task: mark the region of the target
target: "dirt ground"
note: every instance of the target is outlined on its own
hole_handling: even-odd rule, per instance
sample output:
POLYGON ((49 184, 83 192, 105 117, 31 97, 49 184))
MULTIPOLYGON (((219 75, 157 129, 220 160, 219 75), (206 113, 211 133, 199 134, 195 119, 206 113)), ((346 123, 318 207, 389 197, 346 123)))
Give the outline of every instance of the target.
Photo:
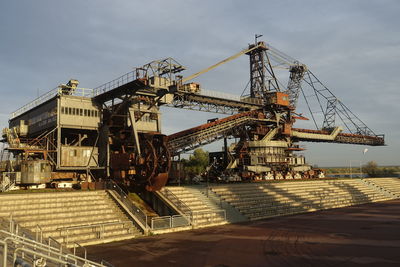
POLYGON ((361 266, 400 266, 400 200, 375 203, 305 214, 281 217, 246 223, 221 226, 147 237, 100 245, 87 247, 90 258, 98 261, 103 259, 117 267, 128 266, 155 266, 159 267, 168 266, 211 266, 215 267, 254 266, 361 266))

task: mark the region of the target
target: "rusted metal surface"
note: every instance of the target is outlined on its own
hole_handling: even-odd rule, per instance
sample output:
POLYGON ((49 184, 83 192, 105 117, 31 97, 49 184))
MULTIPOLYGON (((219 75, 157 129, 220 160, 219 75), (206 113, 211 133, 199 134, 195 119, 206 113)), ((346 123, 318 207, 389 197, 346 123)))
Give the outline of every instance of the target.
POLYGON ((174 155, 191 150, 197 147, 217 140, 236 133, 240 130, 241 126, 252 124, 257 120, 265 118, 264 114, 258 110, 252 110, 254 111, 244 112, 203 124, 168 136, 168 148, 172 155, 174 155))
POLYGON ((216 120, 212 122, 203 124, 183 131, 173 134, 168 136, 168 140, 171 141, 175 139, 183 137, 192 133, 196 133, 207 128, 223 123, 229 121, 242 117, 254 115, 260 112, 258 111, 248 111, 250 112, 245 112, 233 115, 222 119, 216 120))
POLYGON ((104 259, 116 266, 189 266, 193 267, 202 266, 329 266, 363 266, 389 267, 400 266, 400 200, 394 200, 380 203, 375 203, 305 214, 282 217, 248 223, 227 225, 135 239, 107 244, 87 247, 88 252, 95 260, 104 259))
MULTIPOLYGON (((320 142, 324 142, 345 143, 355 144, 372 145, 384 145, 384 137, 382 136, 372 136, 357 134, 343 133, 339 133, 335 139, 335 140, 331 141, 321 140, 305 140, 301 139, 301 141, 320 142)), ((300 132, 315 134, 330 135, 330 132, 325 130, 299 129, 301 128, 292 128, 292 130, 300 132)))
POLYGON ((164 187, 166 184, 168 180, 168 173, 160 173, 156 176, 153 176, 150 180, 148 185, 146 185, 146 190, 149 191, 157 191, 164 187))

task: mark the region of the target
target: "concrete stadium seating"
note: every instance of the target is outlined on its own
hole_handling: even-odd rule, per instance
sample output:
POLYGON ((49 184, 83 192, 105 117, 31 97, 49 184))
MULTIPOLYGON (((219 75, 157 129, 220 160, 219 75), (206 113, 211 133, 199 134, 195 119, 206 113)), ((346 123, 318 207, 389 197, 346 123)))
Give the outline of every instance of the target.
POLYGON ((326 180, 271 182, 266 182, 243 184, 236 184, 211 186, 211 190, 217 194, 220 198, 236 208, 245 216, 250 220, 254 220, 283 215, 335 208, 366 203, 393 199, 378 190, 366 184, 359 179, 339 179, 337 180, 326 180))
POLYGON ((102 243, 131 238, 142 234, 133 224, 114 201, 107 192, 103 191, 60 192, 50 193, 12 194, 4 194, 0 195, 0 217, 8 218, 11 216, 17 223, 33 232, 41 232, 44 238, 51 237, 59 242, 70 246, 74 246, 74 242, 84 245, 88 245, 102 243))
MULTIPOLYGON (((180 209, 183 214, 192 214, 192 221, 194 226, 205 226, 218 225, 227 223, 222 213, 220 208, 214 205, 205 198, 200 191, 194 188, 186 187, 169 186, 166 189, 173 193, 178 199, 187 206, 180 209)), ((175 204, 174 199, 169 199, 175 204)))
POLYGON ((400 179, 398 178, 366 178, 365 181, 383 190, 385 190, 388 192, 389 192, 395 196, 400 197, 400 179))

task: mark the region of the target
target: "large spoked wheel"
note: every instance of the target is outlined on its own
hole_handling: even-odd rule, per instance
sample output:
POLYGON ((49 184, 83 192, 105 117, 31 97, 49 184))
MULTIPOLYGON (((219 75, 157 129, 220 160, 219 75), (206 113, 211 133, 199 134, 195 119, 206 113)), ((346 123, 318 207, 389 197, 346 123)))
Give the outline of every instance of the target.
POLYGON ((160 138, 155 138, 153 141, 153 145, 156 151, 157 157, 157 163, 156 175, 159 173, 168 173, 171 165, 171 156, 167 146, 162 137, 160 138))
POLYGON ((149 181, 155 174, 157 165, 157 159, 156 152, 152 144, 149 140, 144 138, 144 140, 141 140, 141 154, 138 158, 137 171, 137 176, 140 183, 145 183, 149 181))

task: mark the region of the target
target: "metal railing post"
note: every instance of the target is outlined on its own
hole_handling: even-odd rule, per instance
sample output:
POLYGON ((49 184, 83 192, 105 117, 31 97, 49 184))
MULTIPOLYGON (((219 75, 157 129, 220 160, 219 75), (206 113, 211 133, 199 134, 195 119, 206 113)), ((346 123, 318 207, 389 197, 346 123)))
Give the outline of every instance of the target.
POLYGON ((0 239, 0 244, 3 245, 3 254, 2 265, 3 267, 7 266, 7 259, 8 249, 8 245, 5 241, 1 240, 0 239))
MULTIPOLYGON (((74 262, 73 266, 80 266, 79 262, 83 262, 87 265, 88 263, 91 266, 105 266, 102 264, 98 263, 88 260, 87 259, 87 253, 85 248, 83 248, 85 251, 85 255, 86 259, 81 257, 69 254, 62 254, 62 245, 58 242, 56 240, 52 239, 55 243, 60 244, 60 250, 54 247, 48 246, 48 244, 43 243, 39 243, 33 239, 34 237, 29 238, 24 236, 16 235, 10 232, 0 229, 0 233, 7 236, 4 240, 0 240, 0 244, 6 244, 10 241, 14 243, 14 242, 18 241, 22 246, 17 249, 17 254, 19 250, 23 259, 25 254, 32 255, 32 259, 42 258, 47 259, 50 261, 58 262, 58 263, 69 266, 72 260, 74 262)), ((8 255, 8 245, 5 251, 4 255, 8 255)), ((2 265, 7 267, 7 257, 6 260, 6 265, 2 265)))
POLYGON ((37 224, 36 227, 36 233, 37 233, 36 237, 36 241, 39 241, 37 240, 38 238, 38 234, 40 230, 40 241, 42 244, 43 240, 43 231, 39 224, 37 224))
POLYGON ((13 224, 12 213, 10 213, 10 220, 9 218, 10 222, 10 233, 13 233, 13 224))
POLYGON ((66 238, 65 242, 67 247, 68 247, 69 240, 68 236, 69 238, 69 230, 67 227, 66 232, 66 238))
POLYGON ((74 255, 76 255, 76 248, 75 244, 76 245, 82 249, 84 250, 84 256, 85 262, 86 264, 87 256, 87 252, 86 248, 79 244, 80 243, 74 242, 74 255))

